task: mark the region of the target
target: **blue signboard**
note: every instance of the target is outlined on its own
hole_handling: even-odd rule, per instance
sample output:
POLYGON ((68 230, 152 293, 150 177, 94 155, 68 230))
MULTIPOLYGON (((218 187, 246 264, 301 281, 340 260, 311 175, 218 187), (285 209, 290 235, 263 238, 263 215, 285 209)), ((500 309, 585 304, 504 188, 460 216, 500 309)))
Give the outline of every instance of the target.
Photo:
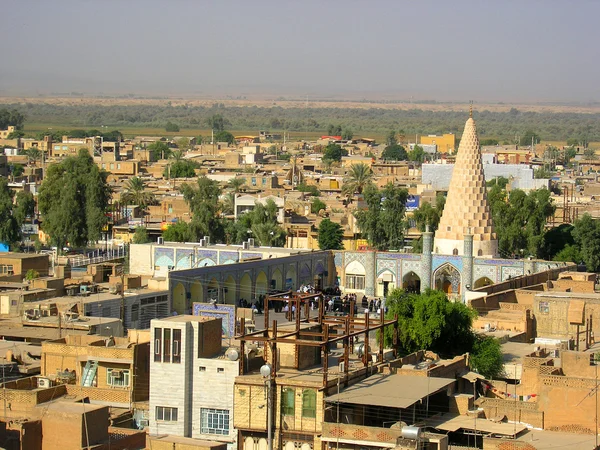
POLYGON ((408 211, 412 211, 418 208, 420 200, 419 196, 417 196, 409 195, 409 196, 406 203, 406 210, 408 211))

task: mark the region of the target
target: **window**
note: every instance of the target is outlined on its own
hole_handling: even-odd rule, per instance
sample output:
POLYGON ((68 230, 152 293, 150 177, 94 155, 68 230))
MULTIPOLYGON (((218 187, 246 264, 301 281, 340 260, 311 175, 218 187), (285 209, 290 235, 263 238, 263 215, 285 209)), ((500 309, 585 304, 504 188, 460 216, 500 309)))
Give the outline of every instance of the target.
POLYGON ((457 253, 459 253, 457 248, 454 248, 453 251, 453 255, 455 255, 455 256, 459 254, 457 253))
POLYGON ((223 373, 224 372, 224 368, 219 368, 221 367, 217 368, 217 372, 219 373, 223 373))
POLYGON ((540 313, 549 313, 549 303, 547 302, 540 302, 539 305, 539 309, 540 313))
POLYGON ((264 187, 267 183, 267 179, 266 178, 262 178, 262 184, 264 187))
POLYGON ((156 421, 170 421, 177 422, 178 410, 177 408, 157 406, 156 409, 156 421))
POLYGON ((121 169, 121 164, 119 163, 117 163, 117 169, 121 169))
POLYGON ((125 387, 129 386, 130 380, 130 371, 127 369, 115 369, 107 368, 107 384, 111 386, 121 387, 125 387))
POLYGON ((154 339, 155 337, 154 352, 154 361, 157 362, 161 362, 162 360, 161 356, 162 354, 161 349, 162 351, 162 329, 160 328, 155 328, 155 334, 154 339))
POLYGON ((316 418, 316 391, 312 389, 304 389, 302 396, 303 401, 302 406, 302 417, 307 418, 316 418))
POLYGON ((253 177, 252 176, 251 181, 252 186, 256 186, 256 179, 257 178, 253 177))
POLYGON ((200 366, 199 369, 200 372, 206 372, 206 367, 204 366, 200 366))
POLYGON ((171 363, 171 330, 169 329, 164 329, 164 333, 163 337, 164 341, 163 346, 163 351, 164 355, 163 358, 163 362, 171 363))
POLYGON ((180 363, 181 361, 181 330, 179 329, 173 329, 173 341, 172 352, 173 358, 172 362, 175 363, 180 363))
POLYGON ((479 249, 478 252, 478 256, 482 256, 483 254, 483 253, 482 249, 479 249))
POLYGON ((365 288, 365 275, 346 275, 346 283, 345 288, 347 289, 364 290, 365 288))
POLYGON ((201 408, 201 433, 208 434, 229 435, 229 410, 212 409, 206 408, 201 408))
POLYGON ((295 414, 295 390, 291 388, 283 388, 282 391, 281 410, 283 415, 287 415, 294 416, 295 414))

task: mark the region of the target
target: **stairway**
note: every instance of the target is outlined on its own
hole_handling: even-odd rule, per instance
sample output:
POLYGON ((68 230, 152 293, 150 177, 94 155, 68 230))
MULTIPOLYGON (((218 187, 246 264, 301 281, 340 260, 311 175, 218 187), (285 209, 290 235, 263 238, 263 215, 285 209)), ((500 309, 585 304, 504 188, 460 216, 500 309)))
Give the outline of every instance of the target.
POLYGON ((93 383, 97 370, 98 366, 98 361, 87 361, 86 365, 83 372, 82 378, 81 385, 85 387, 92 387, 93 383))

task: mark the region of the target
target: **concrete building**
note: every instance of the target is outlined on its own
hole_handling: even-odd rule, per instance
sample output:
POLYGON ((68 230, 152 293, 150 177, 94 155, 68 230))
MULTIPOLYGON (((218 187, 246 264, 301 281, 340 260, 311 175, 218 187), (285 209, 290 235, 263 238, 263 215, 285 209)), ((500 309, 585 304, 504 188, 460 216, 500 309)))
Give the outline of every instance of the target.
POLYGON ((228 449, 233 450, 236 446, 236 434, 233 427, 233 380, 238 373, 239 361, 232 361, 223 354, 221 318, 183 315, 152 321, 151 332, 154 342, 150 366, 151 387, 150 392, 150 417, 149 432, 156 435, 165 434, 216 441, 228 444, 228 449))
POLYGON ((284 222, 284 205, 285 201, 284 198, 273 196, 265 196, 239 195, 239 194, 235 196, 234 211, 234 215, 236 219, 243 214, 254 209, 257 203, 264 205, 270 200, 274 202, 278 209, 277 216, 277 220, 280 224, 284 222))
POLYGON ((456 145, 456 140, 454 134, 445 134, 441 135, 436 135, 420 136, 420 145, 437 145, 437 152, 446 154, 454 152, 456 145))
POLYGON ((92 403, 124 408, 130 408, 133 402, 147 401, 149 397, 149 376, 150 336, 148 331, 132 330, 127 338, 111 337, 68 335, 62 339, 42 343, 41 377, 49 380, 50 385, 59 383, 58 379, 67 372, 74 373, 73 384, 67 384, 67 393, 88 397, 92 403))

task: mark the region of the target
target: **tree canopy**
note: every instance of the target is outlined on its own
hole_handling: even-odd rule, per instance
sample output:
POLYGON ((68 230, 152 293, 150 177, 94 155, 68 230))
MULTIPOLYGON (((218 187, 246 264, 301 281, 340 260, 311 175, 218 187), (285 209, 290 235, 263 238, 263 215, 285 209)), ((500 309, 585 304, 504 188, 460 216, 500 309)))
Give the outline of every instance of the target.
POLYGON ((227 131, 223 130, 214 134, 214 138, 215 142, 226 142, 230 145, 231 145, 235 142, 235 138, 233 134, 227 131))
POLYGON ((107 221, 106 212, 111 195, 111 189, 107 182, 107 173, 99 168, 94 162, 88 151, 81 149, 77 157, 69 157, 57 164, 50 165, 45 178, 41 185, 38 197, 38 206, 43 218, 42 229, 49 234, 54 244, 61 250, 67 243, 74 247, 81 247, 100 238, 102 229, 107 221))
POLYGON ((165 131, 170 132, 179 132, 180 130, 180 128, 177 124, 170 121, 168 121, 165 126, 165 131))
POLYGON ((172 153, 171 149, 165 142, 161 141, 156 141, 151 144, 147 146, 147 149, 152 152, 151 160, 164 159, 168 159, 172 153))
POLYGON ((342 157, 348 155, 348 151, 344 149, 338 144, 330 143, 324 148, 323 155, 323 160, 334 162, 340 162, 342 157))
POLYGON ((404 147, 398 144, 393 144, 386 147, 382 153, 381 158, 386 161, 405 161, 408 159, 408 155, 404 147))
POLYGON ((17 110, 13 109, 2 108, 0 111, 0 129, 4 130, 8 128, 8 126, 14 126, 18 130, 22 130, 25 122, 25 115, 17 110))
POLYGON ((325 219, 321 221, 318 230, 318 242, 320 250, 343 250, 343 236, 344 232, 342 227, 340 224, 333 222, 329 219, 325 219))
POLYGON ((14 191, 8 187, 8 180, 4 177, 0 177, 0 242, 4 243, 11 246, 20 240, 21 234, 19 221, 13 211, 13 203, 14 191))
POLYGON ((368 241, 370 245, 379 250, 400 249, 404 244, 404 232, 406 228, 405 207, 409 192, 390 183, 380 190, 372 184, 367 185, 363 193, 364 198, 367 208, 359 209, 354 213, 361 233, 368 241))
POLYGON ((219 198, 222 192, 217 182, 204 176, 200 176, 196 181, 195 186, 190 184, 184 183, 180 188, 185 200, 188 204, 192 213, 192 220, 189 225, 192 239, 196 240, 209 235, 211 242, 220 243, 225 241, 225 225, 223 219, 220 217, 221 209, 219 198))
POLYGON ((352 164, 344 181, 342 192, 350 197, 356 193, 361 194, 366 186, 372 182, 373 173, 369 165, 362 163, 355 164, 352 164))
POLYGON ((271 198, 264 203, 256 202, 253 209, 239 216, 237 222, 228 226, 228 232, 230 240, 238 245, 249 238, 254 238, 256 243, 264 246, 281 247, 285 246, 286 236, 285 230, 277 223, 278 211, 278 207, 271 198))
POLYGON ((429 231, 434 232, 437 230, 446 201, 446 197, 442 194, 438 194, 436 197, 436 203, 434 207, 428 202, 423 202, 413 213, 413 219, 415 220, 417 228, 422 232, 426 231, 427 226, 429 226, 429 231))
POLYGON ((528 193, 518 189, 513 190, 508 193, 498 185, 494 185, 490 190, 488 196, 496 231, 498 235, 498 245, 500 254, 504 257, 525 256, 530 255, 541 257, 543 253, 544 244, 545 226, 547 219, 554 214, 555 208, 548 190, 544 189, 533 190, 528 193))
POLYGON ((134 236, 133 236, 132 240, 134 244, 143 244, 151 242, 151 241, 148 235, 147 230, 144 226, 139 226, 135 228, 134 236))

